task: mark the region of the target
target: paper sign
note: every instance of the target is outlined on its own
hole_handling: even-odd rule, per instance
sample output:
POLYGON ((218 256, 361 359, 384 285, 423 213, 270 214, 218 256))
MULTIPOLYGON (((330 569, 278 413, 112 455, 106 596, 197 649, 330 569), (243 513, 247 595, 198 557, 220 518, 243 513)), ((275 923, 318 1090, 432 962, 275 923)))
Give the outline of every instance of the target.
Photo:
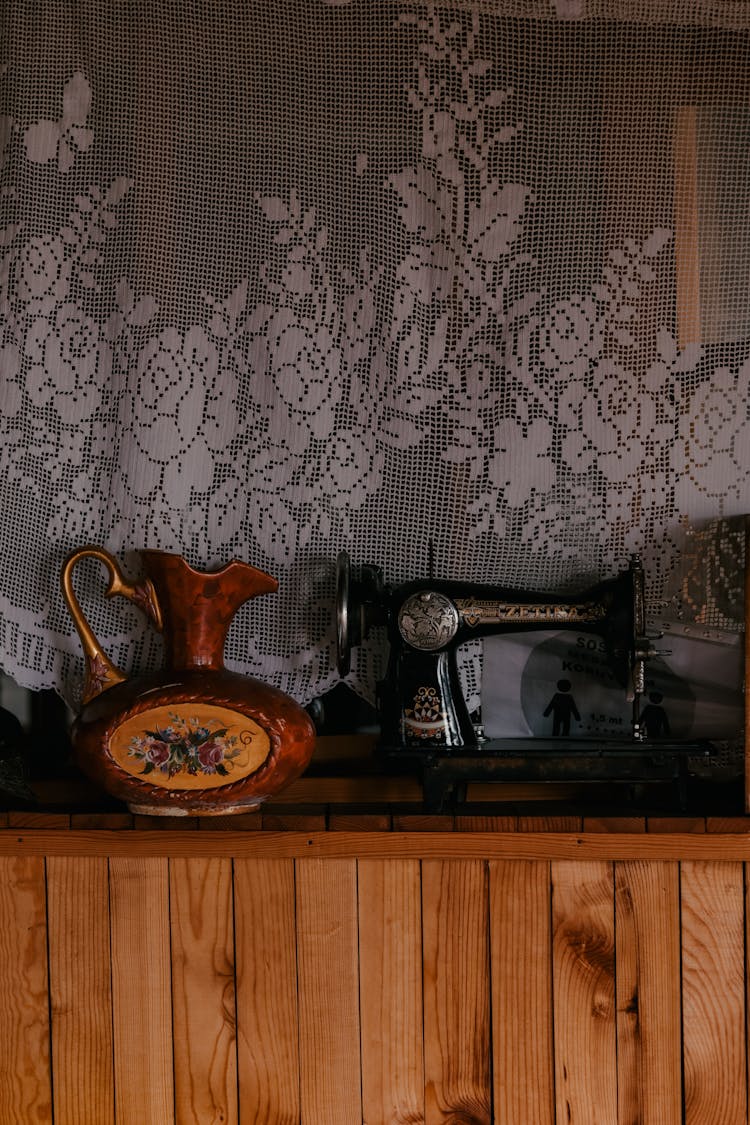
MULTIPOLYGON (((605 642, 598 636, 569 630, 519 633, 485 638, 481 698, 483 728, 488 737, 629 737, 632 731, 633 705, 626 699, 627 685, 619 683, 607 657, 605 642)), ((638 718, 649 738, 735 738, 743 727, 743 685, 742 637, 738 634, 675 623, 660 625, 666 635, 654 646, 662 652, 646 661, 646 694, 641 697, 638 718)))

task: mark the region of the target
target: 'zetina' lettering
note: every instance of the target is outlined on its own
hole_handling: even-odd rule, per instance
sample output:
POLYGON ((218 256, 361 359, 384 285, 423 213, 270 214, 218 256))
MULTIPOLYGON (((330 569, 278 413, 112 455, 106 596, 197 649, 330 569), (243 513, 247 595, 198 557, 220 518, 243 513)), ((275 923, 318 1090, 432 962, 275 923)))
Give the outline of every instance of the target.
POLYGON ((464 623, 471 627, 519 622, 579 623, 583 624, 597 622, 606 618, 606 609, 600 604, 595 602, 577 603, 521 603, 509 604, 493 601, 479 601, 457 598, 455 604, 464 623))

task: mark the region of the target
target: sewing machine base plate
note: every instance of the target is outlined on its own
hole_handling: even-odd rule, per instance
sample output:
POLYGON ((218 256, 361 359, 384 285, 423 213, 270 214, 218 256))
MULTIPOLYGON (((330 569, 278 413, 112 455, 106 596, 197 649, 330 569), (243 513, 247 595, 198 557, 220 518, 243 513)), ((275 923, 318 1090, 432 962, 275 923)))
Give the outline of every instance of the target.
POLYGON ((713 745, 707 741, 681 742, 662 740, 654 741, 563 739, 503 739, 487 741, 474 746, 452 749, 433 747, 422 749, 382 746, 379 751, 392 763, 406 769, 416 769, 421 776, 425 806, 432 812, 440 812, 450 795, 459 803, 465 799, 468 782, 542 783, 558 782, 612 782, 636 784, 660 781, 675 784, 678 807, 683 810, 687 802, 688 759, 710 760, 714 753, 713 745))

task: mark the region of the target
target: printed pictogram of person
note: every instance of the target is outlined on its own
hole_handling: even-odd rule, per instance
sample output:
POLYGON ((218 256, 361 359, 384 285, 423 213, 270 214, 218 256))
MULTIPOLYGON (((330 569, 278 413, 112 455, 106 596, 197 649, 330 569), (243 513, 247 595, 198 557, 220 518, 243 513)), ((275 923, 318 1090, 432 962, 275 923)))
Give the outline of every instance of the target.
POLYGON ((542 715, 546 718, 552 715, 553 721, 552 737, 569 735, 571 718, 580 721, 580 716, 571 692, 571 682, 566 679, 557 680, 557 690, 542 715))
POLYGON ((663 694, 657 691, 653 691, 649 693, 649 702, 643 709, 640 716, 639 722, 648 738, 670 737, 670 727, 668 717, 665 710, 662 706, 663 694))

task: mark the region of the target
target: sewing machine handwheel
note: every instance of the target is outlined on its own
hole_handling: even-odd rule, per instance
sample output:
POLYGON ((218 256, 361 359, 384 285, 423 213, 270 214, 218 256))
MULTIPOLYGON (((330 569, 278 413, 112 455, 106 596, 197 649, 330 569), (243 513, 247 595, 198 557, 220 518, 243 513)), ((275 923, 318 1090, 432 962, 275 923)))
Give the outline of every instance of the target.
POLYGON ((337 664, 340 676, 344 677, 349 673, 351 665, 351 650, 360 644, 373 625, 385 624, 387 617, 386 601, 387 595, 379 568, 372 565, 363 565, 357 573, 353 572, 347 551, 340 551, 337 561, 336 603, 337 664))
POLYGON ((336 580, 336 607, 337 667, 339 674, 342 678, 349 674, 351 664, 351 650, 352 646, 350 616, 351 563, 347 551, 341 551, 337 557, 336 580))

